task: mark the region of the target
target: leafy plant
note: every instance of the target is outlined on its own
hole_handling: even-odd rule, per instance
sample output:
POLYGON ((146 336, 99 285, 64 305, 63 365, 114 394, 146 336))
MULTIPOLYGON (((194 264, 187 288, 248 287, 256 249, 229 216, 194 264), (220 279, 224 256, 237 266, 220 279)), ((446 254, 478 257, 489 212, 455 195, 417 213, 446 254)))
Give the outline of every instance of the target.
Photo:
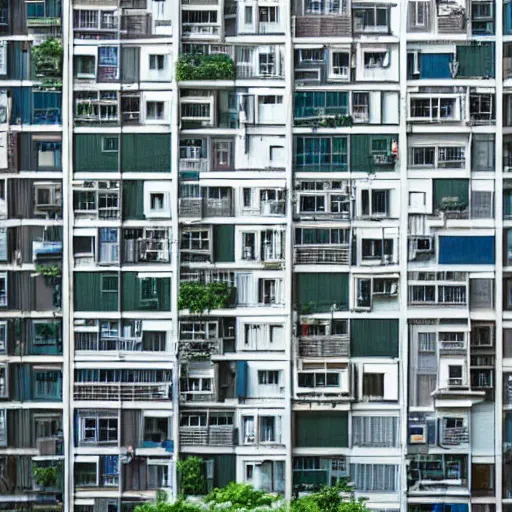
POLYGON ((54 265, 37 265, 36 267, 36 271, 44 276, 44 277, 49 278, 60 278, 62 275, 62 268, 61 264, 56 264, 54 265))
POLYGON ((36 76, 42 79, 44 85, 50 85, 57 86, 61 85, 62 81, 63 48, 61 40, 51 37, 40 44, 32 46, 31 54, 36 76))
MULTIPOLYGON (((214 489, 205 499, 206 502, 212 504, 229 504, 228 510, 249 510, 261 507, 268 507, 280 498, 268 494, 263 491, 255 490, 251 485, 243 483, 230 482, 226 487, 214 489)), ((224 509, 227 507, 221 507, 224 509)))
POLYGON ((37 485, 45 488, 54 487, 57 485, 60 469, 58 466, 42 466, 38 467, 33 467, 33 476, 35 481, 37 485))
POLYGON ((176 67, 176 77, 178 81, 205 80, 235 80, 235 68, 233 60, 226 55, 222 54, 205 55, 201 54, 193 54, 191 55, 182 55, 178 60, 176 67))
POLYGON ((196 457, 190 457, 186 459, 178 461, 177 466, 179 481, 179 485, 180 493, 185 496, 190 495, 204 495, 207 491, 207 484, 205 474, 205 464, 202 458, 196 457))
POLYGON ((346 481, 343 481, 334 486, 324 486, 318 491, 292 501, 290 508, 290 512, 366 512, 367 510, 363 499, 356 500, 353 493, 353 489, 348 485, 346 481))
POLYGON ((139 505, 135 508, 135 512, 200 512, 202 509, 195 505, 187 502, 183 500, 179 500, 173 503, 165 501, 159 501, 155 504, 151 503, 146 503, 139 505))
POLYGON ((183 282, 180 286, 180 292, 178 300, 178 309, 181 310, 187 309, 192 313, 198 314, 215 309, 223 308, 228 306, 231 295, 231 289, 225 282, 214 282, 206 284, 195 282, 183 282))

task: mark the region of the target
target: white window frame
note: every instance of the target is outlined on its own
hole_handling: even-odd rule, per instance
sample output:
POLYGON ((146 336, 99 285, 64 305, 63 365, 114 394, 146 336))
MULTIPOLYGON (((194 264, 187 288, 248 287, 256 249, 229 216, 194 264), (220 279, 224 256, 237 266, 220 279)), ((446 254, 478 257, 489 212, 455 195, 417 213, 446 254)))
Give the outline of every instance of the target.
MULTIPOLYGON (((329 79, 333 80, 346 81, 350 80, 351 62, 350 56, 350 51, 343 49, 331 49, 329 52, 329 79), (334 69, 339 67, 334 65, 334 56, 341 53, 345 53, 344 54, 348 55, 348 62, 346 74, 336 73, 334 69)), ((344 69, 341 66, 340 69, 344 69)))
POLYGON ((8 435, 7 414, 7 409, 0 409, 0 447, 6 447, 8 442, 8 435))

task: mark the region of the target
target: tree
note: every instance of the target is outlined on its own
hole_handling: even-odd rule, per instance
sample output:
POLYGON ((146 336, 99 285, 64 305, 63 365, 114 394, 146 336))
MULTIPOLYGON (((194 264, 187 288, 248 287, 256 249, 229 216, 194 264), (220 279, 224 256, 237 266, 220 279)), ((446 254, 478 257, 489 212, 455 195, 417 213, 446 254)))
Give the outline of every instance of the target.
POLYGON ((206 503, 212 506, 220 504, 223 504, 222 509, 230 511, 247 510, 252 510, 258 508, 269 507, 280 498, 255 489, 251 485, 242 483, 231 482, 224 488, 215 488, 205 499, 206 503))

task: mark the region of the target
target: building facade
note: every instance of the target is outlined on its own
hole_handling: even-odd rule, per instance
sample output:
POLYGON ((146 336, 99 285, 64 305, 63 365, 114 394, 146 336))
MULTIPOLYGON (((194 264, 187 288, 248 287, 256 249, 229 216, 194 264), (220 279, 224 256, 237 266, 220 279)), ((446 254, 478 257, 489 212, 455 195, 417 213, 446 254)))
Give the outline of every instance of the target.
POLYGON ((290 497, 348 478, 372 510, 392 512, 509 512, 512 508, 512 179, 506 178, 512 170, 512 3, 501 0, 73 0, 0 0, 0 510, 103 512, 129 512, 161 491, 177 496, 177 461, 200 457, 205 491, 235 480, 290 497))

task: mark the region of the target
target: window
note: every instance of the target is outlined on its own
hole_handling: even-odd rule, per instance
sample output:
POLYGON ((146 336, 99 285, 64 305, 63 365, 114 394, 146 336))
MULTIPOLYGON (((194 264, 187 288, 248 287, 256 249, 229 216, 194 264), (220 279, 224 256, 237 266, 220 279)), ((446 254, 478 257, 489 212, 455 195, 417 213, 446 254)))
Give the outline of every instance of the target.
POLYGON ((76 462, 74 466, 75 470, 74 478, 75 480, 75 485, 78 487, 96 487, 98 483, 97 472, 97 462, 76 462))
POLYGON ((242 420, 243 430, 243 444, 251 444, 255 443, 255 425, 254 416, 244 416, 242 420))
POLYGON ((36 146, 37 148, 37 166, 38 170, 56 170, 61 168, 61 156, 62 142, 38 142, 36 146))
POLYGON ((245 260, 251 261, 256 259, 256 234, 253 232, 246 232, 242 234, 242 259, 245 260))
POLYGON ((210 393, 212 390, 212 379, 208 377, 204 377, 198 378, 190 377, 182 380, 182 391, 189 392, 205 393, 210 393))
POLYGON ((118 137, 103 137, 102 140, 102 151, 105 152, 117 152, 119 147, 119 141, 118 137))
POLYGON ((163 120, 164 116, 164 102, 160 101, 148 101, 146 105, 147 109, 146 116, 147 120, 163 120))
POLYGON ((189 414, 182 414, 180 421, 180 427, 203 427, 207 426, 207 418, 205 413, 191 413, 189 414))
POLYGON ((168 439, 169 439, 169 418, 151 417, 144 416, 144 433, 143 440, 147 442, 151 442, 160 443, 168 439))
MULTIPOLYGON (((298 50, 299 52, 299 58, 300 62, 311 62, 324 63, 324 50, 321 48, 318 49, 302 49, 298 50)), ((347 55, 347 63, 348 61, 348 53, 344 52, 345 55, 347 55)))
POLYGON ((395 491, 397 487, 398 466, 387 464, 350 464, 350 477, 354 484, 354 489, 361 492, 376 491, 374 492, 385 491, 395 491))
POLYGON ((259 7, 259 19, 260 23, 277 23, 279 20, 279 7, 267 6, 265 7, 259 7))
POLYGON ((448 384, 451 386, 463 386, 463 367, 460 365, 448 365, 448 384))
POLYGON ((7 322, 0 322, 0 353, 4 353, 6 351, 7 347, 7 322))
POLYGON ((382 399, 384 396, 384 374, 370 373, 363 373, 363 397, 370 399, 382 399))
POLYGON ((444 120, 457 120, 460 116, 457 107, 458 103, 456 98, 441 98, 437 97, 423 98, 411 98, 410 105, 410 117, 433 122, 438 122, 444 120))
POLYGON ((75 56, 74 65, 75 77, 79 79, 94 79, 96 75, 95 70, 95 56, 88 56, 82 55, 80 56, 75 56))
POLYGON ((216 166, 221 167, 231 167, 231 141, 214 141, 213 144, 214 159, 216 166))
POLYGON ((0 409, 0 446, 3 447, 7 446, 7 410, 5 409, 0 409))
POLYGON ((108 29, 113 30, 117 29, 118 25, 118 19, 114 11, 106 11, 102 10, 101 13, 101 28, 104 29, 108 29))
POLYGON ((275 54, 271 53, 259 53, 259 74, 265 76, 270 76, 276 74, 276 61, 275 54))
POLYGON ((364 52, 364 66, 366 69, 381 68, 385 68, 389 66, 389 53, 386 51, 374 51, 372 52, 364 52))
POLYGON ((325 388, 336 387, 336 388, 340 386, 340 374, 337 372, 330 372, 321 371, 317 372, 298 372, 298 386, 306 388, 325 388))
POLYGON ((263 95, 259 96, 259 103, 262 104, 269 105, 273 105, 282 104, 283 102, 283 96, 277 95, 263 95))
POLYGON ((84 10, 75 10, 74 15, 74 29, 98 29, 98 11, 92 10, 84 10))
POLYGON ((415 147, 410 149, 410 153, 409 164, 412 167, 435 167, 435 159, 436 147, 415 147))
POLYGON ((475 123, 487 124, 495 120, 494 99, 494 94, 478 94, 474 93, 470 95, 470 118, 475 123))
POLYGON ((429 14, 429 2, 425 1, 410 1, 409 4, 409 28, 411 29, 422 30, 420 29, 427 30, 428 28, 429 14))
POLYGON ((260 385, 279 385, 279 371, 275 370, 259 370, 258 373, 258 381, 260 385))
POLYGON ((61 375, 60 371, 54 370, 50 370, 46 371, 34 371, 34 398, 37 399, 46 400, 50 399, 53 400, 61 398, 61 390, 60 385, 61 379, 61 375))
POLYGON ((399 432, 398 428, 399 422, 399 417, 383 416, 354 416, 352 424, 353 428, 352 435, 353 446, 368 447, 399 447, 399 432))
POLYGON ((418 333, 418 349, 419 353, 436 353, 436 333, 426 332, 418 333))
POLYGON ((152 71, 163 71, 165 67, 165 55, 160 55, 152 54, 154 55, 149 55, 149 69, 152 71))
POLYGON ((359 32, 374 32, 383 33, 388 31, 388 19, 389 13, 387 5, 381 7, 376 5, 362 8, 358 7, 354 7, 354 31, 359 32))
POLYGON ((1 273, 0 276, 0 307, 6 307, 8 304, 8 293, 7 274, 5 273, 1 273))
POLYGON ((60 322, 56 321, 33 321, 33 341, 34 345, 41 346, 55 345, 59 341, 61 340, 61 327, 60 322))
POLYGON ((209 230, 202 230, 198 231, 185 231, 182 233, 181 244, 181 249, 190 250, 194 250, 209 251, 210 247, 209 238, 210 235, 209 230))
POLYGON ((274 443, 278 441, 277 436, 277 426, 276 424, 278 419, 274 416, 261 416, 259 419, 259 442, 264 443, 274 443))
POLYGON ((246 6, 245 9, 245 24, 249 24, 252 25, 253 21, 253 7, 251 6, 246 6))
POLYGON ((111 417, 103 418, 96 416, 92 416, 90 417, 84 417, 80 419, 81 432, 81 439, 83 442, 94 443, 117 443, 118 437, 118 417, 111 417))
POLYGON ((343 52, 331 51, 331 66, 330 70, 331 78, 335 78, 347 80, 349 79, 350 63, 350 56, 348 52, 343 52))
POLYGON ((153 192, 154 193, 150 193, 150 208, 152 212, 162 212, 164 209, 165 194, 161 193, 153 192))
POLYGON ((362 239, 362 259, 381 259, 385 256, 393 255, 393 239, 362 239))
POLYGON ((388 204, 389 190, 361 190, 362 206, 362 216, 386 216, 388 212, 388 204), (371 200, 369 199, 371 194, 371 200))

